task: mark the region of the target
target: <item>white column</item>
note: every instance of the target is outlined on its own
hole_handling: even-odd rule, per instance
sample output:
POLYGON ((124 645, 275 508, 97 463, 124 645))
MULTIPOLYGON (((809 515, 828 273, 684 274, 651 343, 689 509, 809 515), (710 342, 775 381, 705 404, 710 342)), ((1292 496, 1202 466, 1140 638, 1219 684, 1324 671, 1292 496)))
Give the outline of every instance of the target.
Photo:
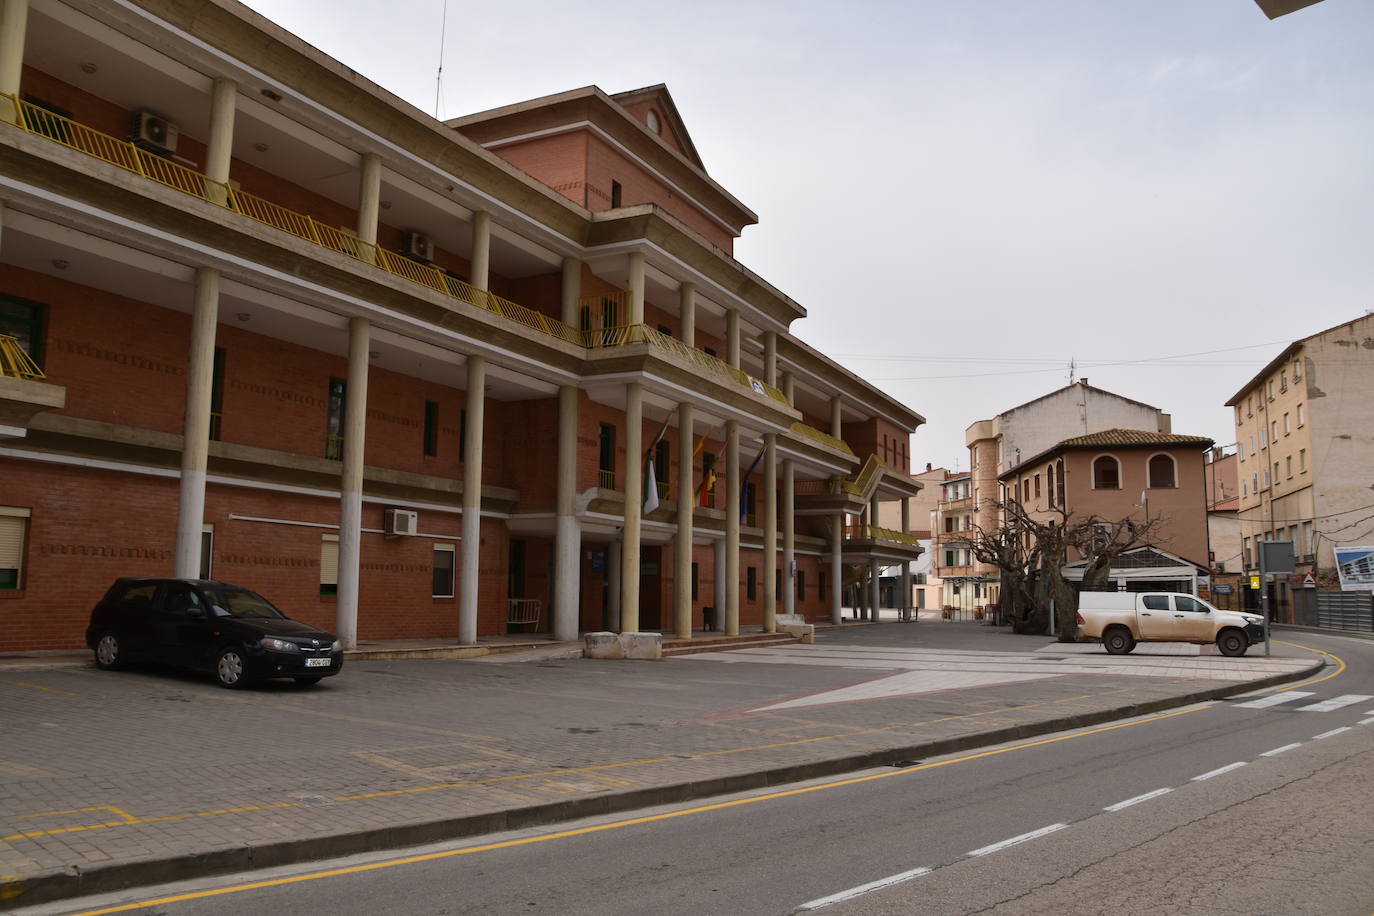
POLYGON ((555 577, 553 601, 553 633, 556 640, 575 640, 579 632, 580 606, 580 528, 575 515, 576 490, 578 390, 575 386, 561 386, 559 390, 559 412, 555 543, 555 577))
POLYGON ((207 196, 215 203, 223 204, 227 202, 225 183, 229 181, 235 115, 237 86, 234 81, 221 77, 215 79, 212 86, 210 129, 206 152, 205 175, 217 184, 207 186, 207 196))
MULTIPOLYGON (((910 569, 910 561, 903 560, 901 582, 903 618, 910 620, 916 619, 912 613, 913 608, 912 595, 912 581, 910 569)), ((902 531, 903 535, 910 534, 911 529, 910 520, 910 497, 902 498, 901 505, 902 510, 901 519, 902 531)))
POLYGON ((645 259, 642 252, 631 252, 628 257, 628 271, 630 298, 629 307, 629 314, 626 318, 626 324, 631 326, 643 324, 645 312, 645 259))
POLYGON ((766 331, 763 336, 764 348, 764 381, 775 388, 778 384, 777 357, 777 336, 775 331, 766 331))
POLYGON ((472 223, 472 243, 470 255, 470 284, 480 290, 489 290, 490 240, 490 214, 485 211, 474 211, 472 223))
POLYGON ((796 614, 795 587, 795 532, 794 499, 795 471, 794 461, 789 458, 782 461, 782 516, 783 538, 783 609, 786 614, 796 614))
POLYGON ((832 623, 839 625, 842 620, 842 601, 843 595, 842 574, 843 514, 836 514, 832 519, 831 535, 832 549, 830 574, 831 578, 831 603, 832 623))
POLYGON ((727 545, 725 537, 719 537, 713 543, 713 603, 715 611, 715 626, 717 631, 723 632, 727 599, 727 545))
POLYGON ((377 154, 367 153, 361 157, 359 204, 357 231, 358 236, 365 242, 372 245, 376 245, 380 205, 381 181, 381 159, 377 154))
POLYGON ((579 315, 582 261, 573 257, 563 257, 562 262, 561 289, 561 319, 563 323, 575 328, 579 327, 579 315))
POLYGON ((486 360, 480 356, 468 356, 467 361, 466 421, 466 452, 464 456, 464 479, 460 570, 461 584, 459 607, 459 644, 471 645, 477 642, 477 620, 480 577, 480 523, 483 455, 486 360))
MULTIPOLYGON (((0 93, 18 97, 20 93, 29 0, 0 0, 0 93)), ((20 114, 9 103, 0 105, 0 111, 6 120, 13 118, 19 124, 20 114)))
POLYGON ((831 429, 830 434, 836 438, 842 439, 842 402, 839 394, 832 396, 830 404, 831 408, 831 429))
POLYGON ((690 347, 695 347, 696 329, 696 312, 695 283, 686 282, 681 284, 679 291, 679 306, 682 330, 681 331, 683 342, 690 347))
POLYGON ((778 509, 777 498, 777 463, 775 434, 767 434, 764 438, 764 477, 763 484, 764 506, 763 533, 763 630, 768 633, 776 632, 777 595, 776 590, 778 509))
POLYGON ((727 362, 731 367, 739 368, 741 364, 741 344, 740 317, 737 309, 730 309, 726 311, 727 362))
POLYGON ((362 500, 365 460, 366 419, 370 338, 370 321, 354 316, 349 323, 349 358, 345 398, 345 418, 342 467, 336 615, 337 635, 347 648, 356 647, 359 601, 359 575, 361 554, 362 500))
POLYGON ((674 628, 677 638, 690 639, 692 635, 692 593, 691 566, 694 531, 693 510, 693 406, 687 402, 681 402, 678 408, 678 473, 676 490, 677 508, 677 527, 675 539, 674 598, 674 628))
POLYGON ((622 570, 622 541, 614 540, 608 545, 607 552, 608 599, 607 604, 608 629, 613 632, 622 632, 621 620, 622 570))
POLYGON ((740 560, 740 502, 741 480, 740 457, 740 436, 738 421, 726 422, 726 457, 727 493, 725 503, 726 552, 726 595, 724 623, 724 633, 731 636, 739 634, 740 591, 739 584, 740 560))
POLYGON ((642 389, 638 383, 627 383, 626 388, 626 454, 621 585, 621 632, 638 632, 640 627, 639 613, 640 595, 640 538, 643 501, 643 438, 642 389))
POLYGON ((215 340, 218 314, 219 271, 201 266, 195 274, 191 337, 189 350, 175 558, 175 575, 180 578, 195 578, 199 576, 210 424, 215 340))
POLYGON ((881 618, 880 610, 881 606, 880 597, 880 570, 877 560, 870 560, 869 566, 870 608, 870 619, 874 622, 879 622, 881 618))

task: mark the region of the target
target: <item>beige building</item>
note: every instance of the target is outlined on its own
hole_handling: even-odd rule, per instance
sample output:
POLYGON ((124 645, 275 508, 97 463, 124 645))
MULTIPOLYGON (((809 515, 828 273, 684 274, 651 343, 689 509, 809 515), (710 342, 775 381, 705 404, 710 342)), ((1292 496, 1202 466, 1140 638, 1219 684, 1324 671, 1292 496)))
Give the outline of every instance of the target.
MULTIPOLYGON (((945 468, 934 468, 931 463, 926 463, 924 471, 910 475, 921 489, 919 494, 910 498, 906 510, 906 523, 903 522, 903 506, 901 500, 891 500, 880 503, 878 516, 880 528, 900 531, 917 539, 922 549, 922 556, 908 564, 912 582, 911 607, 918 609, 935 608, 939 606, 940 579, 934 575, 932 551, 933 520, 942 496, 941 484, 950 474, 945 468)), ((894 570, 901 570, 899 566, 888 568, 886 575, 892 575, 894 570)))
MULTIPOLYGON (((1335 548, 1374 543, 1374 524, 1370 518, 1374 472, 1374 349, 1374 316, 1367 315, 1291 343, 1225 403, 1234 409, 1240 493, 1241 561, 1248 572, 1258 572, 1258 541, 1287 540, 1293 541, 1299 574, 1335 574, 1335 548)), ((1278 583, 1273 596, 1283 607, 1288 582, 1278 583)))
MULTIPOLYGON (((1002 496, 998 477, 1069 438, 1115 429, 1138 430, 1167 434, 1171 432, 1171 416, 1153 406, 1093 387, 1086 378, 967 427, 966 441, 970 451, 971 525, 991 532, 999 526, 1002 496)), ((997 602, 997 568, 975 562, 965 554, 955 559, 969 559, 969 577, 973 578, 984 602, 997 602)))

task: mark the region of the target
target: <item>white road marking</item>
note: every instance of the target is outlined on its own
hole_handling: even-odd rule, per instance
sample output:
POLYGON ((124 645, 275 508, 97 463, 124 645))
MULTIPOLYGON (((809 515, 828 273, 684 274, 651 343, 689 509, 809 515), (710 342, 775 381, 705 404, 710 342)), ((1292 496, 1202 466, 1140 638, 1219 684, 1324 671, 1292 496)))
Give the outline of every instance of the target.
POLYGON ((1340 727, 1317 735, 1313 737, 1313 740, 1320 740, 1351 730, 1351 728, 1347 726, 1348 727, 1340 727))
POLYGON ((1286 702, 1311 696, 1312 692, 1293 691, 1284 693, 1277 693, 1247 702, 1234 704, 1234 708, 1266 708, 1278 705, 1286 702))
POLYGON ((854 701, 891 698, 958 688, 969 688, 1048 679, 1056 675, 1046 673, 997 673, 908 671, 840 688, 751 709, 755 713, 854 701))
POLYGON ((921 867, 906 872, 900 873, 805 903, 797 907, 797 911, 807 911, 819 909, 829 905, 858 897, 869 892, 901 883, 929 874, 933 869, 926 867, 921 867))
POLYGON ((1325 712, 1332 711, 1369 700, 1374 698, 1367 695, 1343 695, 1317 703, 1302 707, 1299 707, 1297 711, 1308 711, 1325 712))
POLYGON ((1238 761, 1200 775, 1193 777, 1191 781, 1203 781, 1235 770, 1247 765, 1247 761, 1238 761))
POLYGON ((1273 757, 1292 749, 1300 747, 1302 743, 1292 743, 1262 753, 1260 756, 1265 757, 1273 757))
POLYGON ((1374 717, 1364 719, 1356 724, 1363 725, 1374 723, 1374 717))
POLYGON ((994 853, 1021 843, 1040 838, 1067 827, 1066 823, 1055 824, 972 851, 966 854, 966 858, 975 858, 994 853))
POLYGON ((1173 788, 1161 788, 1112 805, 1107 806, 1102 810, 1110 812, 1115 812, 1126 808, 1164 795, 1173 791, 1173 788))

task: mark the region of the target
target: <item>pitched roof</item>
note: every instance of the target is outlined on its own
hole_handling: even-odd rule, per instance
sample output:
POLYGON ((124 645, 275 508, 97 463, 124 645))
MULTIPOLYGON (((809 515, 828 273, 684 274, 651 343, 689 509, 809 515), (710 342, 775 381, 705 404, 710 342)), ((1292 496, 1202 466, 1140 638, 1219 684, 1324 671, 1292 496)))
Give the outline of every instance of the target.
POLYGON ((1276 370, 1301 348, 1307 342, 1347 327, 1352 328, 1359 322, 1369 319, 1370 315, 1366 314, 1291 342, 1272 360, 1226 402, 1224 406, 1235 407, 1247 393, 1261 384, 1266 377, 1276 370))
POLYGON ((667 126, 683 149, 685 154, 698 168, 705 171, 705 166, 687 130, 675 103, 665 84, 661 83, 648 87, 611 94, 611 98, 625 108, 638 103, 652 99, 658 102, 667 122, 667 126))
POLYGON ((1154 410, 1160 410, 1155 406, 1090 385, 1085 378, 1074 382, 1021 404, 1000 412, 999 416, 1027 407, 1038 402, 1055 396, 1075 388, 1080 388, 1093 391, 1114 397, 1126 402, 1154 410))
POLYGON ((1214 444, 1214 440, 1208 437, 1183 435, 1143 430, 1117 428, 1064 440, 1055 446, 1055 450, 1069 448, 1104 446, 1125 446, 1186 445, 1191 444, 1208 447, 1214 444))

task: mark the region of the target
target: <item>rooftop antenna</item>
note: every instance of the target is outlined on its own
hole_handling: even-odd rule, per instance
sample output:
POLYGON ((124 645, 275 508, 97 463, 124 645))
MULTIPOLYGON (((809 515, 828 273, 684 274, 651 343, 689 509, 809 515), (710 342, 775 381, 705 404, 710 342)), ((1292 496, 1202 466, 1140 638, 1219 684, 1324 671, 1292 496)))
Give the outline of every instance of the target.
POLYGON ((448 0, 444 0, 441 21, 440 49, 438 71, 436 77, 436 88, 435 115, 436 120, 440 118, 440 105, 442 86, 442 76, 446 27, 448 0))
POLYGON ((1068 369, 1068 380, 1070 385, 1074 384, 1076 372, 1076 361, 1071 357, 1068 369))

